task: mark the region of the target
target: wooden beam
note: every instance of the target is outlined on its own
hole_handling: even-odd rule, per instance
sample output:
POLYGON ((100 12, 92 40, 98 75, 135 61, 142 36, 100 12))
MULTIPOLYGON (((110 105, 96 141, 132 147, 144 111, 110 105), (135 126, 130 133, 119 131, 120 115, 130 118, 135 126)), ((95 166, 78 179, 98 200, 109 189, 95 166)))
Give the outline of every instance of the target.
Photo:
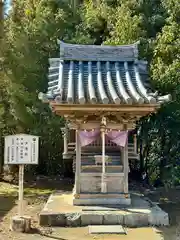
MULTIPOLYGON (((84 130, 89 130, 98 128, 99 130, 100 126, 100 122, 93 122, 81 123, 80 126, 74 122, 72 122, 68 124, 69 129, 77 129, 79 126, 79 129, 84 130)), ((118 130, 124 130, 124 124, 122 123, 107 123, 106 129, 107 127, 107 129, 118 130)), ((135 128, 135 123, 127 123, 127 130, 130 130, 135 128)))
MULTIPOLYGON (((88 129, 87 130, 93 129, 100 128, 100 122, 86 122, 88 123, 84 123, 80 124, 80 129, 84 130, 88 129)), ((107 123, 107 127, 105 128, 112 129, 117 129, 122 130, 123 128, 123 124, 113 123, 107 123)), ((72 129, 77 129, 78 125, 78 124, 71 122, 73 123, 69 123, 69 128, 72 129)))
POLYGON ((134 105, 120 105, 118 108, 116 104, 112 105, 107 105, 103 104, 99 105, 100 104, 94 105, 76 105, 66 104, 62 105, 52 102, 50 104, 55 112, 63 114, 64 112, 63 116, 66 113, 71 112, 71 115, 75 111, 85 112, 87 116, 88 111, 89 112, 96 112, 94 113, 101 112, 99 113, 108 112, 117 112, 126 113, 124 112, 139 113, 143 112, 150 113, 155 111, 161 106, 158 104, 152 104, 134 105))

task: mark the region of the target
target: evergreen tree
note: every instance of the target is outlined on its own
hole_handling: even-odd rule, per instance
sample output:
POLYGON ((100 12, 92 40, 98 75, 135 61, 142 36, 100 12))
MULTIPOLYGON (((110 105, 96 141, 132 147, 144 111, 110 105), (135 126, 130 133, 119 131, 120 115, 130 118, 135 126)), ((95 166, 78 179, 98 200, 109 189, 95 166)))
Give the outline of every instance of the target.
POLYGON ((162 108, 157 115, 142 119, 139 125, 139 130, 141 143, 144 147, 142 153, 144 162, 142 164, 149 168, 149 173, 156 173, 164 179, 163 169, 170 169, 166 166, 171 166, 171 174, 174 165, 179 156, 177 151, 180 143, 178 127, 180 122, 179 83, 180 27, 180 13, 179 0, 96 0, 75 1, 37 0, 12 0, 12 8, 7 17, 3 19, 4 14, 2 0, 0 0, 0 109, 0 126, 2 135, 21 132, 31 133, 41 135, 40 164, 37 171, 52 172, 61 169, 62 163, 61 155, 62 143, 60 128, 63 124, 63 120, 58 116, 54 116, 49 108, 37 100, 38 92, 45 92, 47 88, 48 57, 59 57, 59 47, 57 43, 57 38, 67 42, 91 44, 129 44, 140 40, 140 57, 150 60, 153 82, 160 91, 164 93, 171 91, 176 100, 162 108))
POLYGON ((180 47, 179 49, 180 43, 180 4, 178 0, 163 0, 163 4, 169 16, 166 21, 166 25, 164 27, 162 31, 158 36, 156 40, 157 44, 154 50, 154 57, 153 61, 152 68, 153 77, 157 85, 165 92, 171 91, 172 93, 178 89, 179 92, 179 87, 180 71, 179 73, 180 65, 180 47))
POLYGON ((6 75, 7 90, 5 99, 7 112, 5 111, 3 118, 5 126, 10 134, 10 125, 14 133, 23 132, 36 134, 41 136, 42 147, 40 153, 40 165, 37 167, 46 173, 49 171, 63 171, 57 166, 62 165, 61 156, 61 150, 62 142, 60 128, 63 124, 63 120, 57 116, 53 115, 50 109, 38 100, 38 92, 47 90, 48 57, 57 57, 59 54, 59 47, 57 44, 57 39, 64 39, 68 38, 72 25, 76 21, 76 17, 73 13, 71 7, 64 3, 63 8, 60 1, 26 1, 20 0, 12 2, 12 8, 8 17, 5 21, 5 44, 3 52, 3 71, 6 75))

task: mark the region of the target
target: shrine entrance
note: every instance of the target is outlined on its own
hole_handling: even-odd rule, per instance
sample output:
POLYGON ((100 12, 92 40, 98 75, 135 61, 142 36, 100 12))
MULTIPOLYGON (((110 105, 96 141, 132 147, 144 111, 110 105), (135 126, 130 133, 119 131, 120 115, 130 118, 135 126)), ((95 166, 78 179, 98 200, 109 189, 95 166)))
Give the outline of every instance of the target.
POLYGON ((113 129, 107 128, 106 118, 102 117, 101 123, 94 122, 94 126, 98 127, 89 129, 91 125, 93 126, 93 122, 89 122, 85 129, 76 129, 76 138, 75 177, 74 198, 73 203, 76 205, 117 204, 130 204, 130 199, 128 193, 128 172, 129 170, 128 165, 127 144, 128 134, 127 130, 123 131, 119 130, 115 130, 115 125, 113 129), (106 148, 106 145, 110 145, 109 152, 106 148), (97 142, 100 142, 99 146, 97 146, 97 142), (116 152, 111 148, 113 147, 116 152))

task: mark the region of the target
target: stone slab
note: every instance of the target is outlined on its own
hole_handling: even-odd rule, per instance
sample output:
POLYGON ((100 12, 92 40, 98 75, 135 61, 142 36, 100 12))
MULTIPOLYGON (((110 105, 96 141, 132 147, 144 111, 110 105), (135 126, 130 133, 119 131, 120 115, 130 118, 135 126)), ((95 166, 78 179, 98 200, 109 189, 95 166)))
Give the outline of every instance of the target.
POLYGON ((160 208, 160 207, 156 205, 156 206, 153 207, 150 214, 149 215, 149 223, 150 225, 159 226, 169 226, 169 218, 168 213, 167 213, 160 208))
POLYGON ((114 212, 110 212, 112 213, 108 213, 103 216, 103 225, 111 225, 120 224, 124 224, 124 215, 122 214, 118 214, 114 212))
POLYGON ((89 234, 127 234, 126 230, 120 225, 99 226, 97 225, 90 225, 89 228, 89 234))
POLYGON ((96 225, 102 225, 103 223, 103 214, 96 212, 90 213, 92 212, 88 212, 81 215, 81 226, 96 225))
POLYGON ((66 217, 64 213, 60 213, 58 214, 51 214, 49 217, 49 224, 47 225, 52 226, 66 226, 66 217))
POLYGON ((77 227, 81 225, 81 214, 79 213, 67 213, 66 216, 66 225, 70 227, 77 227))
POLYGON ((124 225, 130 227, 140 227, 147 226, 149 225, 149 221, 148 214, 138 213, 128 213, 124 215, 124 225))

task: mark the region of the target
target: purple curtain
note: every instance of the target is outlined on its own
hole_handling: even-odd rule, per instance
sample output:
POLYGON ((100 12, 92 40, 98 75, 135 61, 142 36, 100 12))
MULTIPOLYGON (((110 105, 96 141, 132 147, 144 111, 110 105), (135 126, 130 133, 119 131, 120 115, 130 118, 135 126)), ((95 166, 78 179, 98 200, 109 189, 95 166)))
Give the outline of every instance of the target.
POLYGON ((82 148, 84 146, 86 146, 90 144, 96 140, 97 140, 100 135, 100 130, 98 129, 93 130, 95 131, 79 131, 79 137, 82 148))
POLYGON ((117 144, 118 146, 125 147, 128 135, 128 131, 119 131, 113 130, 109 132, 108 131, 107 136, 112 142, 117 144))

